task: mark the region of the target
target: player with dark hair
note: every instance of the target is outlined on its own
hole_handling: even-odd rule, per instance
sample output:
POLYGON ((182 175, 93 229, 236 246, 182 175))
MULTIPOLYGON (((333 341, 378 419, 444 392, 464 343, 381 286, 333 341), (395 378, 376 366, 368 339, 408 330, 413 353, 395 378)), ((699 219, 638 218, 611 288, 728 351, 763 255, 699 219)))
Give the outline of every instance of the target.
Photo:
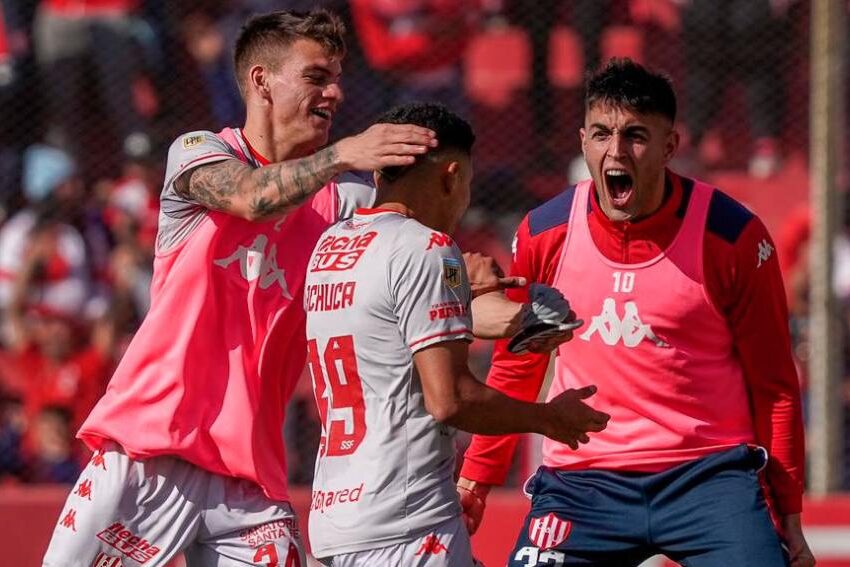
MULTIPOLYGON (((576 447, 588 441, 587 433, 603 430, 608 417, 581 402, 596 390, 591 386, 565 392, 546 404, 517 401, 479 382, 467 367, 468 345, 473 336, 472 295, 461 252, 450 237, 470 201, 472 129, 465 121, 438 104, 406 104, 380 117, 378 123, 415 124, 435 132, 441 145, 418 158, 414 165, 387 167, 376 173, 376 209, 358 209, 352 218, 332 226, 321 236, 309 263, 305 295, 310 368, 323 427, 315 477, 309 528, 312 552, 326 564, 341 567, 384 565, 469 566, 473 564, 468 533, 463 523, 453 478, 455 467, 454 428, 488 434, 535 431, 576 447)), ((522 327, 550 318, 538 300, 549 288, 535 285, 522 327)), ((576 317, 562 299, 559 320, 568 325, 576 317)), ((511 335, 518 329, 505 326, 498 336, 511 335)), ((506 300, 518 313, 524 306, 506 300)))
MULTIPOLYGON (((550 398, 593 381, 600 387, 593 406, 611 415, 608 427, 576 450, 552 439, 543 441, 543 465, 525 486, 533 503, 508 563, 512 566, 557 565, 631 566, 659 553, 690 567, 808 567, 815 564, 800 525, 804 468, 804 444, 799 385, 791 353, 785 297, 773 242, 759 217, 711 185, 675 174, 666 167, 678 147, 675 95, 669 80, 628 60, 614 60, 588 79, 581 142, 592 179, 573 186, 527 215, 518 230, 512 274, 552 285, 570 299, 572 307, 585 321, 574 340, 560 346, 550 398), (768 501, 779 518, 778 530, 772 525, 768 501)), ((516 442, 515 437, 475 437, 465 456, 459 487, 470 530, 476 530, 490 485, 503 483, 516 442)), ((516 357, 497 344, 487 384, 521 400, 537 399, 549 357, 535 353, 516 357)))
POLYGON ((96 453, 65 503, 43 565, 84 567, 114 565, 127 561, 158 567, 184 550, 188 566, 306 565, 298 525, 288 500, 282 431, 285 406, 305 364, 303 285, 308 254, 325 228, 373 200, 373 187, 344 172, 406 165, 437 143, 433 131, 414 125, 382 124, 325 147, 333 116, 343 97, 339 81, 344 50, 342 21, 325 10, 306 13, 276 12, 248 20, 236 43, 235 66, 248 113, 244 128, 189 132, 171 145, 162 196, 149 312, 115 372, 107 390, 77 435, 96 453))

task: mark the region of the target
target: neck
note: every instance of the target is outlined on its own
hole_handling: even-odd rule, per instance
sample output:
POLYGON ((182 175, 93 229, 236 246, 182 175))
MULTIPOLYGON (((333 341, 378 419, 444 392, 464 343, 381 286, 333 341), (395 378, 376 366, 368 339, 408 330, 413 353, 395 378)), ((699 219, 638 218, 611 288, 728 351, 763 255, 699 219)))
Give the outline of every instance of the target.
POLYGON ((294 145, 283 129, 275 128, 274 122, 271 115, 271 106, 261 105, 248 105, 246 121, 242 131, 254 150, 273 163, 304 157, 313 153, 317 148, 294 145))
MULTIPOLYGON (((377 208, 388 209, 403 214, 408 217, 416 220, 422 224, 428 227, 441 232, 447 232, 448 228, 440 217, 438 212, 438 208, 431 204, 415 202, 406 196, 400 197, 396 194, 379 192, 374 206, 377 208)), ((415 190, 410 192, 416 194, 415 190)))

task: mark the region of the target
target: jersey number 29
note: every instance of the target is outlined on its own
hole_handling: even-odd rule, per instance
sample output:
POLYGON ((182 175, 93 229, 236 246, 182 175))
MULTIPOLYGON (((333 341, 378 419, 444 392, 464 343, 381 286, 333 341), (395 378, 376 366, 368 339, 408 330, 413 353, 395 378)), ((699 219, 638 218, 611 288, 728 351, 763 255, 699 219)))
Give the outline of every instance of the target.
POLYGON ((330 337, 322 357, 315 339, 308 340, 308 363, 312 376, 315 396, 323 426, 323 437, 320 443, 322 456, 341 456, 353 454, 365 437, 366 432, 365 409, 361 380, 358 371, 352 335, 330 337))

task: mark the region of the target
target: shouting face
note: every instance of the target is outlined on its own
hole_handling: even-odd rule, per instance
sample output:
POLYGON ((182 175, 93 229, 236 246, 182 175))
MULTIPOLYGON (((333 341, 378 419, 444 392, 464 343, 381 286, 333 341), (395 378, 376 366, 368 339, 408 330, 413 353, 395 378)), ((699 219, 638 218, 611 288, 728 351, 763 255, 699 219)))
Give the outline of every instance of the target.
POLYGON ((615 221, 634 221, 651 214, 661 206, 664 193, 664 169, 677 148, 679 139, 669 119, 659 114, 640 114, 623 107, 600 103, 596 103, 586 110, 584 126, 580 132, 584 156, 593 179, 601 208, 608 218, 615 221))

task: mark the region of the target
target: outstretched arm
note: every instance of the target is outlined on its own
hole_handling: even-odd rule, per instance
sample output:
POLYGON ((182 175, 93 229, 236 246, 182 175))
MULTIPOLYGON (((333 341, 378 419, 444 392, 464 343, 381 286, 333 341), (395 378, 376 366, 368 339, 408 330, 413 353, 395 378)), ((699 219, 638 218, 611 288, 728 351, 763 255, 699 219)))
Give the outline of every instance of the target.
POLYGON ((351 170, 372 170, 390 166, 412 164, 416 157, 437 144, 433 131, 413 125, 376 124, 357 136, 346 138, 335 144, 306 157, 254 168, 235 159, 199 166, 178 177, 174 183, 175 189, 180 196, 210 209, 225 212, 253 221, 282 215, 301 204, 341 172, 351 170))

